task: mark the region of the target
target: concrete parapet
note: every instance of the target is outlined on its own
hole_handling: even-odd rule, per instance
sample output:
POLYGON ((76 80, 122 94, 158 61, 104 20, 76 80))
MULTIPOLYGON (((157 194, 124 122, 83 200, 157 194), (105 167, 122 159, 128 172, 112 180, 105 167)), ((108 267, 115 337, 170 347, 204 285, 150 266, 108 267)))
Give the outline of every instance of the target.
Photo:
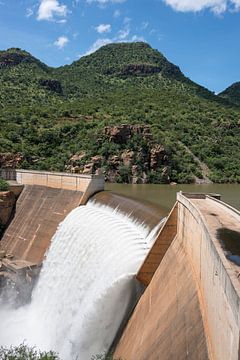
POLYGON ((83 192, 88 191, 88 193, 104 190, 104 176, 92 175, 94 176, 67 173, 55 172, 36 171, 30 170, 22 170, 16 169, 16 179, 17 183, 27 185, 38 185, 52 188, 56 188, 83 192))
MULTIPOLYGON (((216 231, 218 228, 225 227, 224 222, 228 225, 228 216, 234 219, 236 213, 223 203, 207 196, 205 202, 190 199, 179 192, 177 198, 179 203, 178 228, 181 244, 185 250, 191 263, 200 292, 202 300, 203 311, 207 321, 206 325, 209 342, 212 350, 213 358, 218 359, 239 359, 240 305, 240 285, 235 271, 229 260, 227 260, 220 242, 217 238, 216 231), (224 216, 219 222, 222 211, 224 216)), ((239 230, 240 218, 238 216, 238 222, 233 221, 237 226, 239 230)))

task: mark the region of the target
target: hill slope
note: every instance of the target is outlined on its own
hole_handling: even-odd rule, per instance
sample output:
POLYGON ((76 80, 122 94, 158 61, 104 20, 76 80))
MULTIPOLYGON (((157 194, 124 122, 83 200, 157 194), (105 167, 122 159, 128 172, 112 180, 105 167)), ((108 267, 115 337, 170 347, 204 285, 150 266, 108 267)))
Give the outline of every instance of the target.
POLYGON ((55 170, 65 170, 89 173, 102 171, 108 180, 124 182, 190 182, 202 177, 202 169, 194 157, 209 167, 211 181, 240 181, 240 157, 239 152, 240 124, 240 111, 206 89, 196 84, 184 76, 178 67, 172 64, 160 53, 144 43, 108 44, 92 54, 82 58, 71 65, 53 69, 43 64, 29 54, 18 49, 12 49, 0 53, 0 89, 1 105, 0 120, 3 125, 0 132, 0 165, 17 165, 27 168, 55 170), (9 64, 8 55, 16 54, 25 60, 9 64))
POLYGON ((236 82, 230 86, 225 90, 218 95, 223 98, 228 100, 230 102, 236 105, 240 105, 240 82, 236 82))

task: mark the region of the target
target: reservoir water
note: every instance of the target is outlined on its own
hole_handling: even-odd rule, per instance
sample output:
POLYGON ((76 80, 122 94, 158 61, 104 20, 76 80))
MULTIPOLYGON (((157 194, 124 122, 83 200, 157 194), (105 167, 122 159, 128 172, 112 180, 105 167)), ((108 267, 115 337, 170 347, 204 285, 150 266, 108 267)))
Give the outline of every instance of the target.
POLYGON ((116 193, 137 199, 142 200, 149 201, 160 206, 166 214, 170 211, 176 200, 176 193, 180 191, 186 192, 203 193, 218 193, 222 195, 221 200, 240 210, 240 184, 210 184, 198 185, 194 184, 184 185, 141 184, 112 184, 108 183, 106 186, 106 190, 110 190, 116 193))

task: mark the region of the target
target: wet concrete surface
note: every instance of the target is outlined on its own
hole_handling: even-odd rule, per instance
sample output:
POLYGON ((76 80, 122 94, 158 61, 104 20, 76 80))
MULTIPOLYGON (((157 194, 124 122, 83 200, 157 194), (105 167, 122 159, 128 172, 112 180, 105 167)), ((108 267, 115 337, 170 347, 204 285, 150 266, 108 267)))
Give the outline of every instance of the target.
POLYGON ((227 228, 222 227, 224 228, 219 228, 217 231, 217 237, 222 245, 224 249, 227 253, 226 255, 227 259, 231 261, 237 265, 240 266, 240 232, 227 228))

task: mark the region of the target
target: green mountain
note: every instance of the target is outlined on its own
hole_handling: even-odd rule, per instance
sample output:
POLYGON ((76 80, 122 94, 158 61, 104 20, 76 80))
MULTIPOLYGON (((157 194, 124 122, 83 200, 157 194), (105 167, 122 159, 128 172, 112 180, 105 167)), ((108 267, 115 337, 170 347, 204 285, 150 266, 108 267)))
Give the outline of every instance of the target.
POLYGON ((240 126, 240 110, 221 97, 216 96, 211 92, 186 78, 178 67, 171 63, 160 53, 145 43, 128 43, 110 44, 101 48, 93 54, 84 57, 70 65, 55 69, 48 67, 26 52, 19 49, 10 49, 0 53, 0 119, 1 123, 0 136, 0 166, 18 166, 26 168, 54 170, 64 170, 88 173, 103 172, 109 181, 130 182, 184 182, 199 181, 240 182, 240 159, 239 148, 240 126))
POLYGON ((219 96, 229 101, 229 102, 239 106, 240 104, 240 82, 236 82, 230 86, 225 90, 219 94, 219 96))

